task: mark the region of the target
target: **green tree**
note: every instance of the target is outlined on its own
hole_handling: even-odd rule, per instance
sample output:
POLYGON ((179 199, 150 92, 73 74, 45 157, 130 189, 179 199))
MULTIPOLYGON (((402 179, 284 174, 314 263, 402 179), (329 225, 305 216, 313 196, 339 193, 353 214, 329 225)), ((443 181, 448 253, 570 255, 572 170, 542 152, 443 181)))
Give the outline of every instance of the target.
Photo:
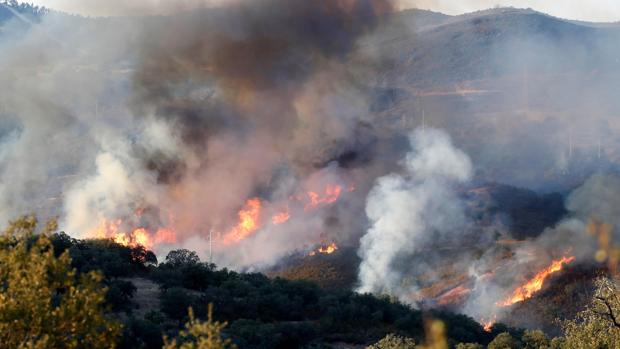
POLYGON ((488 344, 487 349, 517 349, 521 348, 520 343, 516 340, 507 332, 504 332, 499 334, 488 344))
POLYGON ((173 267, 179 267, 188 265, 192 265, 196 264, 200 262, 200 260, 196 252, 185 249, 181 249, 170 251, 167 255, 165 259, 165 263, 166 263, 173 267))
POLYGON ((382 339, 378 342, 374 344, 367 347, 366 349, 415 349, 416 347, 415 341, 411 338, 399 336, 394 334, 388 334, 382 339))
POLYGON ((598 278, 595 282, 595 291, 590 305, 583 311, 578 314, 575 319, 563 322, 563 329, 565 333, 565 341, 562 347, 573 349, 589 348, 594 349, 601 348, 620 348, 620 299, 618 286, 615 282, 607 278, 598 278))
POLYGON ((55 257, 53 246, 48 235, 57 229, 56 221, 51 221, 40 231, 36 232, 37 220, 33 217, 24 217, 11 223, 7 229, 0 234, 0 348, 113 348, 120 333, 120 325, 104 316, 103 308, 105 297, 105 289, 101 287, 101 274, 93 272, 86 273, 77 278, 75 270, 71 268, 71 259, 67 251, 55 257))
POLYGON ((529 331, 526 330, 522 337, 522 342, 525 349, 546 349, 550 348, 550 342, 547 336, 543 332, 539 330, 529 331))
POLYGON ((189 320, 185 326, 185 330, 181 331, 179 334, 181 344, 178 344, 176 339, 170 341, 164 336, 164 345, 163 349, 218 349, 237 348, 229 339, 224 339, 221 335, 222 330, 227 326, 227 323, 221 323, 213 320, 212 313, 212 304, 208 305, 208 318, 205 323, 195 318, 192 308, 189 308, 189 320))

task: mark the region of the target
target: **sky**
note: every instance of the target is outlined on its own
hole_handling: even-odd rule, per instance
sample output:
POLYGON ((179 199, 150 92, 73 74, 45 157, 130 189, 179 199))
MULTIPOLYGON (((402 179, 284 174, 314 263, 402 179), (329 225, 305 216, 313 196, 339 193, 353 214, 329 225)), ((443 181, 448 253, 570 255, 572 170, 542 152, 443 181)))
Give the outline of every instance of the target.
MULTIPOLYGON (((399 0, 403 8, 415 7, 432 10, 449 14, 459 14, 499 6, 510 6, 522 8, 530 8, 562 18, 601 22, 611 22, 620 21, 620 0, 399 0)), ((67 12, 93 16, 108 16, 134 14, 148 14, 163 13, 178 9, 187 9, 197 6, 226 1, 244 1, 242 0, 31 0, 28 2, 67 12)))

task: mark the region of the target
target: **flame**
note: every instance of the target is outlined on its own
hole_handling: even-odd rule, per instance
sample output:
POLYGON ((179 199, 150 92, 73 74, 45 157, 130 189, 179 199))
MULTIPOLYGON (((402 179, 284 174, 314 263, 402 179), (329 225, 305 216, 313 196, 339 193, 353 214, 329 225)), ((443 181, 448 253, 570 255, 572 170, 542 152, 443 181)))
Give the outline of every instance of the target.
POLYGON ((142 246, 148 249, 152 249, 155 245, 154 241, 151 237, 151 234, 144 228, 138 228, 129 233, 122 233, 124 232, 115 233, 112 237, 113 241, 119 244, 129 247, 133 247, 142 246))
POLYGON ((497 320, 497 315, 493 315, 492 319, 487 320, 489 321, 482 320, 482 323, 484 331, 489 332, 491 332, 493 327, 497 320))
POLYGON ((272 217, 272 223, 276 225, 282 224, 288 221, 290 218, 291 216, 288 208, 287 206, 286 210, 277 214, 272 217))
POLYGON ((310 191, 307 194, 310 202, 306 205, 305 209, 307 210, 314 209, 322 205, 330 204, 336 202, 339 198, 343 190, 341 186, 337 185, 328 185, 325 189, 324 194, 322 197, 318 193, 310 191))
POLYGON ((155 244, 164 243, 170 244, 178 242, 177 241, 177 239, 175 231, 171 229, 167 228, 160 228, 155 234, 154 240, 155 244))
POLYGON ((112 221, 102 220, 98 227, 97 227, 87 235, 96 238, 101 239, 108 238, 112 236, 115 236, 119 234, 119 228, 122 222, 121 220, 112 221))
POLYGON ((331 243, 330 245, 324 246, 319 247, 317 250, 310 252, 309 256, 314 256, 318 254, 331 254, 337 251, 338 249, 338 247, 336 243, 331 243))
POLYGON ((559 260, 553 261, 551 265, 538 273, 528 282, 514 290, 513 294, 508 298, 502 301, 497 302, 496 304, 501 307, 505 307, 522 301, 531 297, 542 288, 545 280, 552 274, 561 270, 562 270, 564 264, 568 264, 575 260, 574 256, 569 257, 564 257, 559 260))
POLYGON ((139 227, 128 232, 122 230, 123 220, 109 220, 103 219, 98 226, 87 234, 87 236, 100 239, 110 239, 119 244, 130 247, 136 247, 140 245, 148 249, 152 249, 156 245, 160 243, 173 243, 177 241, 176 232, 170 228, 161 228, 154 232, 149 231, 146 227, 139 227))
POLYGON ((238 242, 253 234, 260 226, 260 215, 262 206, 262 202, 257 198, 252 198, 247 201, 243 209, 238 212, 239 221, 237 225, 224 235, 224 243, 227 244, 238 242))

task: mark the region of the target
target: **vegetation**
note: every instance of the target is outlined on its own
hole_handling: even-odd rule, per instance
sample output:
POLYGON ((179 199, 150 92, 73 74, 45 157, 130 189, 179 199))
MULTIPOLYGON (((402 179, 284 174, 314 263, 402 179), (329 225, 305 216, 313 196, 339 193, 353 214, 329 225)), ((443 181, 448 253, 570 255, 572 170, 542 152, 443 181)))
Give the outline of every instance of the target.
POLYGON ((189 308, 189 320, 184 327, 187 328, 179 333, 180 340, 183 344, 177 344, 176 338, 170 342, 166 339, 163 349, 225 349, 229 348, 233 349, 237 347, 232 343, 230 339, 223 339, 220 334, 227 324, 213 321, 212 312, 212 306, 210 303, 208 310, 208 318, 206 322, 202 322, 196 319, 191 308, 189 308))
POLYGON ((609 279, 604 278, 600 278, 595 281, 596 288, 590 305, 583 311, 579 313, 575 319, 564 322, 563 327, 566 334, 564 343, 564 347, 569 348, 616 348, 620 347, 620 299, 619 290, 616 283, 609 279))
POLYGON ((49 223, 43 230, 36 232, 37 221, 32 217, 26 217, 13 222, 0 236, 0 348, 113 348, 120 333, 120 325, 107 317, 103 311, 106 290, 99 287, 102 277, 100 273, 92 271, 78 275, 71 265, 69 253, 65 252, 56 257, 48 235, 56 226, 54 222, 49 223))
POLYGON ((367 347, 367 349, 416 349, 416 343, 413 339, 406 337, 399 336, 392 334, 388 334, 388 335, 375 344, 367 347))
POLYGON ((616 348, 620 342, 620 300, 616 283, 608 278, 597 279, 590 305, 574 319, 562 322, 563 336, 551 340, 541 331, 521 331, 497 324, 491 333, 484 332, 479 324, 466 316, 436 311, 423 313, 386 297, 382 298, 341 289, 326 289, 307 281, 270 278, 258 273, 239 273, 201 262, 196 253, 186 250, 176 250, 169 253, 164 262, 158 265, 154 254, 141 247, 126 247, 107 240, 76 240, 63 233, 53 233, 57 228, 54 221, 37 231, 37 219, 26 217, 13 222, 0 236, 0 348, 82 348, 233 348, 322 348, 336 342, 367 345, 371 348, 467 349, 492 348, 616 348), (150 308, 138 310, 135 300, 139 291, 133 282, 159 285, 159 298, 150 308))

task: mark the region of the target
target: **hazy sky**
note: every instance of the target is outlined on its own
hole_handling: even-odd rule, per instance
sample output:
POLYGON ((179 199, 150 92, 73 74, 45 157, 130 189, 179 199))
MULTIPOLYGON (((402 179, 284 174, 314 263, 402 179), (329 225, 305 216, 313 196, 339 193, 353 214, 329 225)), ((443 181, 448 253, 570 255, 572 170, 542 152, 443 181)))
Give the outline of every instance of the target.
MULTIPOLYGON (((592 21, 620 21, 620 0, 398 0, 406 7, 417 7, 452 14, 456 14, 489 8, 497 5, 501 6, 528 7, 559 17, 592 21)), ((188 8, 198 5, 227 1, 240 1, 238 0, 29 0, 36 4, 64 11, 89 15, 111 15, 168 12, 179 7, 188 8)))

